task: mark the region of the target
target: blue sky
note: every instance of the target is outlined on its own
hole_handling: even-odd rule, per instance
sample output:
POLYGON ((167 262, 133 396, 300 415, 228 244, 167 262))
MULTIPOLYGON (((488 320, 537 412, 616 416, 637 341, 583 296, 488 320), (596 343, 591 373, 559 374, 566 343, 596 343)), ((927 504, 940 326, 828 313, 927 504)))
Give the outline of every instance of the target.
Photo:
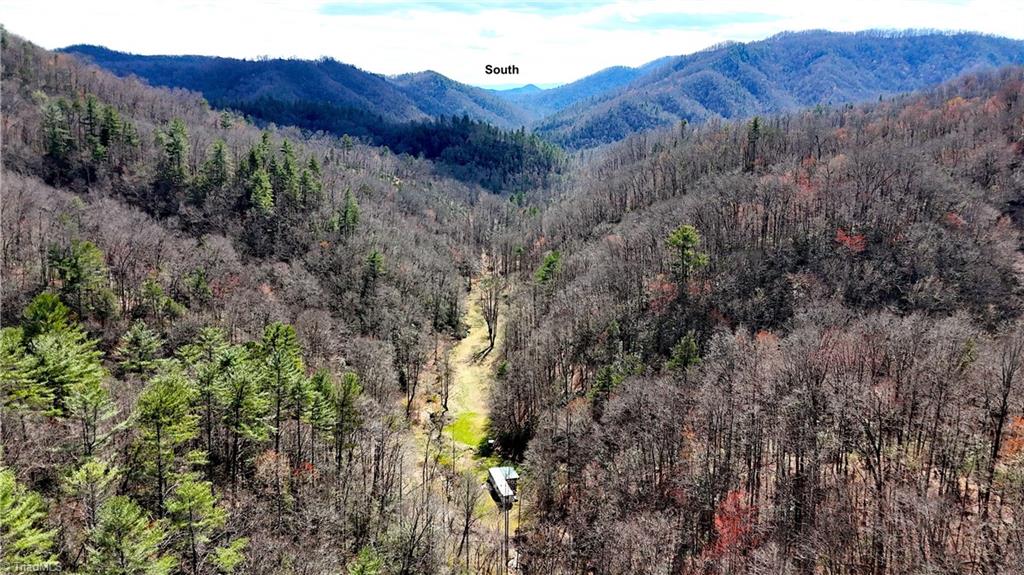
POLYGON ((575 14, 584 13, 596 7, 611 5, 615 3, 611 1, 557 1, 529 0, 518 2, 511 0, 501 0, 457 2, 434 0, 412 1, 354 1, 324 2, 319 8, 319 12, 324 15, 341 16, 393 15, 412 12, 444 12, 464 14, 478 14, 500 10, 551 15, 575 14))
POLYGON ((753 41, 787 30, 826 29, 844 31, 871 29, 913 29, 970 30, 1018 38, 1024 37, 1024 0, 865 0, 838 2, 791 0, 770 2, 750 0, 603 0, 585 1, 555 0, 397 1, 295 0, 187 0, 180 2, 149 0, 66 1, 0 0, 0 21, 10 31, 50 49, 77 43, 101 44, 114 49, 147 54, 198 54, 250 58, 261 56, 312 58, 329 56, 377 73, 393 74, 431 69, 466 83, 481 85, 549 85, 571 81, 612 65, 639 65, 663 56, 691 53, 724 41, 753 41), (518 65, 521 74, 514 77, 485 76, 484 65, 518 65))

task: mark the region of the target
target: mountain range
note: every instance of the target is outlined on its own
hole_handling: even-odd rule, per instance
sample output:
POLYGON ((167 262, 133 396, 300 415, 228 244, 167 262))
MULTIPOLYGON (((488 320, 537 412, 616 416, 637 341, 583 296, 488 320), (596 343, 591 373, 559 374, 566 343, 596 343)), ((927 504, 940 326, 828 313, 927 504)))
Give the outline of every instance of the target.
MULTIPOLYGON (((1019 43, 981 36, 797 34, 601 73, 557 90, 526 87, 505 93, 468 88, 431 72, 388 78, 335 62, 156 59, 137 69, 203 85, 205 92, 154 87, 35 45, 0 27, 0 556, 5 571, 140 575, 276 575, 301 569, 304 575, 454 575, 503 572, 607 575, 685 573, 1012 574, 1024 559, 1024 418, 1024 65, 972 73, 906 94, 901 89, 1017 58, 1019 43), (589 146, 684 118, 695 123, 648 132, 568 157, 539 131, 570 146, 589 146), (747 117, 806 103, 804 110, 747 117)), ((146 34, 154 25, 128 14, 116 24, 146 34)))
POLYGON ((876 32, 844 33, 812 31, 780 34, 759 42, 722 44, 690 55, 664 57, 638 67, 614 66, 562 86, 546 89, 530 85, 510 90, 491 90, 460 83, 431 70, 387 77, 327 58, 316 60, 276 59, 245 60, 202 56, 148 56, 123 53, 96 46, 76 45, 65 49, 119 75, 135 75, 157 86, 179 87, 200 92, 214 106, 240 109, 264 120, 280 123, 280 110, 287 109, 289 119, 294 119, 296 106, 312 119, 305 127, 318 127, 317 115, 345 116, 342 129, 354 135, 375 134, 375 123, 420 121, 448 116, 465 116, 506 129, 526 127, 569 149, 587 148, 620 140, 633 133, 672 124, 679 121, 698 122, 713 118, 740 118, 816 105, 862 101, 927 87, 965 73, 1024 62, 1024 42, 982 34, 923 32, 876 32))

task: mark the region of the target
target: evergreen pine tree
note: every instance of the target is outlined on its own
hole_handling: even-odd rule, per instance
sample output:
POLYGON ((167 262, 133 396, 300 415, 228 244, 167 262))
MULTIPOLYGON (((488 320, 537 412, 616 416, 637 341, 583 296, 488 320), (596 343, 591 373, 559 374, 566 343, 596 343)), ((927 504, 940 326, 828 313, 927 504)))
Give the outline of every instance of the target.
POLYGON ((99 135, 99 141, 101 145, 107 148, 123 143, 123 121, 117 109, 112 106, 105 106, 102 113, 101 124, 99 135))
POLYGON ((561 266, 561 255, 559 251, 552 251, 547 253, 541 265, 535 272, 534 277, 538 283, 545 284, 550 281, 561 266))
POLYGON ((119 365, 126 373, 149 374, 156 370, 158 358, 162 344, 161 337, 147 327, 143 321, 138 320, 123 335, 118 346, 117 353, 121 360, 119 365))
POLYGON ((156 375, 147 385, 139 399, 137 407, 137 417, 142 443, 147 459, 147 470, 155 481, 155 493, 161 515, 172 475, 178 471, 177 464, 180 449, 198 434, 197 417, 191 413, 191 404, 196 393, 195 388, 180 370, 172 368, 156 375))
POLYGON ((218 123, 221 130, 226 130, 232 127, 234 123, 231 113, 227 111, 223 111, 220 115, 218 123))
POLYGON ((284 411, 287 407, 288 400, 294 386, 300 385, 299 380, 305 376, 295 329, 291 326, 277 322, 266 327, 258 349, 263 374, 264 388, 271 397, 273 416, 274 450, 280 453, 280 441, 284 411))
POLYGON ((293 422, 295 435, 294 444, 294 451, 297 464, 303 462, 303 448, 304 444, 303 433, 303 425, 310 424, 314 400, 313 386, 311 380, 304 375, 300 373, 293 381, 288 394, 288 410, 293 422))
POLYGON ((36 296, 23 312, 22 321, 25 341, 29 341, 42 333, 65 330, 68 326, 69 320, 69 310, 60 300, 58 296, 49 292, 43 292, 36 296))
POLYGON ((103 144, 101 139, 103 106, 94 95, 90 94, 86 97, 84 113, 81 120, 85 137, 85 147, 88 154, 93 172, 96 166, 107 159, 107 147, 103 144))
MULTIPOLYGON (((333 381, 330 373, 326 370, 318 370, 310 379, 310 389, 312 396, 309 413, 309 418, 312 435, 311 446, 314 450, 319 442, 318 438, 332 433, 335 422, 333 399, 333 381)), ((310 459, 315 465, 316 459, 315 451, 310 454, 310 459)))
POLYGON ((344 205, 341 220, 343 233, 348 236, 354 233, 358 227, 360 219, 360 210, 356 199, 350 188, 345 191, 344 205))
POLYGON ((56 567, 56 562, 50 550, 53 546, 55 531, 45 529, 46 506, 39 495, 27 489, 17 481, 13 471, 0 467, 0 567, 6 571, 15 572, 52 569, 56 567))
POLYGON ((297 164, 293 146, 288 140, 284 140, 280 148, 281 160, 275 164, 273 187, 276 197, 285 199, 292 206, 298 205, 300 198, 300 182, 297 164))
POLYGON ((214 549, 212 561, 216 568, 218 573, 225 575, 231 575, 244 562, 245 558, 244 550, 248 544, 248 538, 236 538, 226 545, 214 549))
POLYGON ((115 482, 119 479, 120 471, 116 466, 111 466, 101 459, 89 458, 66 478, 64 485, 64 491, 75 497, 81 505, 85 512, 87 526, 91 529, 97 524, 99 509, 114 492, 116 487, 115 482))
POLYGON ((53 399, 53 407, 60 413, 66 410, 66 398, 72 385, 79 386, 80 390, 97 387, 102 381, 106 373, 101 362, 101 353, 96 347, 97 341, 88 339, 85 333, 77 326, 58 331, 51 331, 38 335, 30 342, 29 349, 38 362, 35 371, 35 376, 38 383, 46 388, 53 399))
POLYGON ((677 370, 684 370, 700 363, 700 357, 696 337, 693 331, 690 331, 678 341, 673 348, 671 357, 665 366, 670 369, 677 370))
POLYGON ((113 310, 113 295, 108 286, 108 275, 102 251, 90 241, 74 240, 67 247, 54 246, 49 250, 48 261, 60 282, 60 294, 63 301, 72 305, 79 318, 84 318, 87 314, 103 318, 109 316, 113 310))
POLYGON ((687 224, 677 228, 668 236, 667 243, 673 252, 672 267, 677 281, 682 288, 694 270, 708 264, 708 255, 697 250, 701 240, 697 230, 694 226, 687 224))
POLYGON ((311 155, 307 163, 306 169, 307 168, 318 187, 321 185, 322 175, 322 171, 321 166, 315 155, 311 155))
POLYGON ((29 355, 23 342, 22 332, 21 328, 1 328, 0 333, 0 465, 4 459, 3 422, 8 411, 19 411, 44 409, 52 404, 52 392, 38 381, 35 375, 36 358, 29 355))
POLYGON ((744 170, 749 172, 754 170, 758 157, 758 147, 761 134, 761 121, 759 117, 754 117, 748 126, 747 137, 747 144, 744 150, 744 170))
POLYGON ((212 145, 200 170, 200 180, 199 185, 195 187, 195 193, 193 197, 194 203, 201 205, 210 195, 217 195, 223 192, 230 182, 231 174, 233 170, 226 144, 223 140, 218 139, 212 145))
POLYGON ((89 457, 93 455, 97 448, 105 442, 110 435, 101 433, 104 424, 116 415, 116 409, 107 389, 103 384, 102 377, 95 377, 89 376, 80 378, 67 386, 65 399, 67 416, 75 422, 79 429, 79 437, 83 457, 89 457))
POLYGON ((355 403, 362 392, 358 376, 352 372, 346 372, 333 387, 330 397, 333 409, 333 424, 332 433, 333 437, 336 471, 340 473, 343 455, 349 447, 349 443, 353 433, 360 426, 359 413, 355 403))
POLYGON ((321 168, 315 156, 310 156, 306 166, 302 169, 299 181, 300 197, 304 208, 308 209, 315 206, 323 199, 322 188, 322 179, 321 168))
POLYGON ((274 193, 267 170, 259 167, 251 176, 248 183, 250 203, 255 211, 262 216, 268 216, 272 213, 275 204, 274 193))
POLYGON ((169 575, 177 564, 174 558, 160 552, 166 537, 166 522, 154 521, 132 500, 123 496, 116 496, 107 500, 99 509, 97 525, 91 533, 84 573, 91 575, 169 575))
POLYGON ((202 413, 201 422, 207 456, 207 479, 213 481, 213 462, 214 446, 213 435, 214 427, 221 417, 221 406, 219 402, 223 394, 224 383, 223 376, 226 366, 225 353, 228 347, 223 331, 213 327, 207 327, 200 332, 195 342, 179 349, 178 356, 189 369, 196 386, 197 398, 202 413))
POLYGON ((349 564, 347 568, 348 575, 379 575, 384 572, 384 560, 376 550, 370 546, 366 546, 361 549, 357 555, 349 564))
POLYGON ((180 119, 175 118, 169 125, 166 130, 157 132, 157 142, 160 153, 157 170, 158 182, 169 189, 180 189, 188 184, 188 169, 189 139, 185 123, 180 119))
POLYGON ((206 548, 214 532, 225 524, 228 514, 217 505, 211 484, 204 481, 199 481, 188 475, 180 483, 175 490, 173 495, 167 502, 167 508, 173 527, 182 534, 183 549, 191 574, 198 575, 201 571, 202 558, 207 556, 206 548))
POLYGON ((45 156, 52 167, 54 178, 58 183, 65 178, 70 164, 70 158, 74 148, 74 143, 66 114, 59 101, 50 101, 44 106, 42 126, 46 152, 45 156))
POLYGON ((237 479, 243 442, 264 440, 267 436, 268 431, 265 419, 267 412, 268 400, 257 380, 258 372, 247 351, 243 348, 237 346, 226 349, 222 360, 223 378, 223 385, 217 389, 221 395, 220 402, 223 408, 223 419, 229 435, 229 450, 228 459, 229 471, 233 486, 237 479))

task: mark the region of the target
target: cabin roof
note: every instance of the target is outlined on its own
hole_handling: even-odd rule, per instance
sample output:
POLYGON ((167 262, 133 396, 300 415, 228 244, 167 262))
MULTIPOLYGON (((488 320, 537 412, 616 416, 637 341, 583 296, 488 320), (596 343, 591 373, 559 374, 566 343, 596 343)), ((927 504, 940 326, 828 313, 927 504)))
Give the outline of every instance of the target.
POLYGON ((514 493, 506 480, 506 476, 502 469, 504 468, 491 467, 488 472, 490 481, 498 495, 503 498, 512 497, 514 493))

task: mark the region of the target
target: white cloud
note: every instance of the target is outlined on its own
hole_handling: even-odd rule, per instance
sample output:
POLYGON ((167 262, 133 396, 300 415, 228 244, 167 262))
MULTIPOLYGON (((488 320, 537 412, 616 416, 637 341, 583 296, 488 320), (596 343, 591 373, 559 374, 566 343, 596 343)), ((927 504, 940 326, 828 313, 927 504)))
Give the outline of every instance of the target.
POLYGON ((261 55, 308 58, 328 56, 380 73, 389 74, 432 69, 463 82, 475 84, 550 83, 570 81, 613 64, 638 65, 662 56, 689 53, 726 40, 748 41, 764 38, 780 31, 819 28, 841 30, 927 28, 977 31, 1018 38, 1024 37, 1024 2, 991 0, 815 2, 796 0, 768 3, 750 0, 696 1, 645 0, 594 5, 582 10, 568 8, 579 4, 533 3, 526 9, 509 9, 510 3, 485 3, 477 10, 409 2, 389 5, 336 2, 339 14, 322 14, 325 1, 302 0, 273 2, 214 1, 168 2, 146 0, 101 2, 18 0, 0 0, 0 14, 7 29, 49 49, 82 42, 145 54, 200 54, 250 58, 261 55), (516 78, 486 76, 483 71, 485 64, 516 64, 522 73, 516 78), (660 19, 672 27, 651 27, 660 19))

